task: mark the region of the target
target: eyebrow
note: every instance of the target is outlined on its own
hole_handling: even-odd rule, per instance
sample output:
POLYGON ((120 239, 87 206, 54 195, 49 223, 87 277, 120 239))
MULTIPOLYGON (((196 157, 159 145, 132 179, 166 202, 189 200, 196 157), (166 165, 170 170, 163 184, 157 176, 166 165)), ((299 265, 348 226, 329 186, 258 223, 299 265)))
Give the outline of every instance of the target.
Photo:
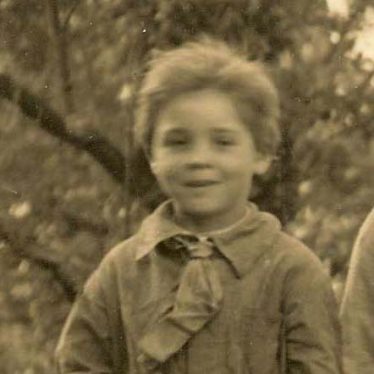
MULTIPOLYGON (((168 128, 167 127, 166 132, 183 132, 188 131, 191 129, 187 126, 175 126, 168 128)), ((211 129, 215 132, 226 133, 236 133, 235 129, 222 127, 214 127, 211 129)))
POLYGON ((216 132, 225 133, 236 133, 235 129, 230 128, 215 127, 212 129, 216 132))
POLYGON ((186 127, 171 127, 166 129, 165 134, 173 134, 184 133, 188 132, 189 129, 186 127))

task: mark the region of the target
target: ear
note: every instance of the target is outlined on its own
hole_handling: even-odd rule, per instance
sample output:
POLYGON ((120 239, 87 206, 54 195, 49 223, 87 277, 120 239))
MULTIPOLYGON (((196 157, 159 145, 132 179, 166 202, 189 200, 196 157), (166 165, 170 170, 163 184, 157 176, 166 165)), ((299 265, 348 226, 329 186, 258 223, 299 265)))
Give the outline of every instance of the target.
POLYGON ((253 171, 254 169, 254 174, 261 175, 267 172, 270 166, 272 161, 272 157, 267 155, 259 154, 258 154, 255 161, 253 171))
POLYGON ((149 162, 150 168, 152 172, 156 177, 158 173, 158 164, 154 161, 150 160, 149 162))

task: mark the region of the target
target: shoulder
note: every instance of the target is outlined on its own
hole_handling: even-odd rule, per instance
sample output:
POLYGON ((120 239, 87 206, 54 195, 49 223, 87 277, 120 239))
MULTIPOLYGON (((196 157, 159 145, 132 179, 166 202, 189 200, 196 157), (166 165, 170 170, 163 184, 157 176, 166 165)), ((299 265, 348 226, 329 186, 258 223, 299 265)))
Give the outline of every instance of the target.
POLYGON ((119 263, 122 264, 129 264, 135 261, 136 255, 136 251, 138 247, 138 237, 135 233, 135 235, 127 239, 120 242, 113 247, 109 251, 103 259, 103 264, 109 264, 106 266, 112 266, 119 263))
POLYGON ((99 265, 94 271, 88 279, 85 285, 85 293, 98 293, 103 292, 105 293, 109 290, 114 289, 117 285, 120 279, 125 280, 121 278, 127 277, 130 278, 135 265, 136 252, 138 240, 136 234, 128 239, 120 242, 111 249, 108 252, 101 261, 99 265))
POLYGON ((330 283, 330 278, 317 255, 309 248, 299 240, 284 232, 281 232, 274 244, 273 251, 274 254, 277 259, 276 263, 278 268, 284 275, 286 281, 290 281, 295 280, 299 281, 303 280, 306 282, 319 282, 330 283))
POLYGON ((305 305, 315 305, 322 304, 330 310, 337 310, 337 304, 332 285, 332 280, 330 275, 316 254, 299 240, 285 233, 281 233, 277 242, 274 248, 278 254, 278 260, 277 265, 278 273, 282 274, 280 283, 281 285, 284 305, 293 305, 293 303, 301 303, 305 305))
POLYGON ((286 232, 282 227, 277 217, 267 212, 260 211, 258 214, 259 220, 261 222, 260 229, 257 230, 258 234, 258 241, 265 244, 270 251, 267 252, 267 257, 273 257, 275 264, 281 264, 285 266, 297 266, 301 267, 305 266, 320 267, 322 266, 321 262, 312 250, 299 240, 286 232))
POLYGON ((314 252, 298 239, 287 233, 282 227, 278 219, 270 213, 264 212, 260 212, 260 216, 263 222, 261 229, 257 231, 261 237, 261 242, 267 243, 267 250, 264 257, 272 263, 277 274, 300 271, 301 272, 307 270, 318 273, 324 272, 322 263, 318 257, 314 252))
POLYGON ((279 235, 274 245, 275 250, 279 253, 283 260, 291 264, 296 265, 303 266, 322 267, 322 263, 316 254, 308 247, 298 239, 282 231, 279 235))

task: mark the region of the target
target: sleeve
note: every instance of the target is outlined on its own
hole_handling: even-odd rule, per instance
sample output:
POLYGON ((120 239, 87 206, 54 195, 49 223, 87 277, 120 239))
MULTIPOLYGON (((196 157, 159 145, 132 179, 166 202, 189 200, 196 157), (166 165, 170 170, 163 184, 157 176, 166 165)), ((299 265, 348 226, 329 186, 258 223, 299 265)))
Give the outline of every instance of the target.
POLYGON ((374 268, 374 209, 361 228, 352 252, 346 285, 341 306, 341 318, 343 330, 343 359, 346 372, 350 374, 367 374, 372 373, 374 365, 374 276, 373 272, 374 268))
POLYGON ((110 374, 114 373, 111 351, 112 341, 113 338, 110 333, 110 324, 108 312, 108 307, 105 301, 102 286, 103 281, 100 267, 90 278, 86 284, 82 293, 74 304, 68 317, 59 340, 56 351, 56 356, 57 372, 60 374, 110 374))
MULTIPOLYGON (((289 271, 286 282, 283 311, 284 315, 284 327, 286 374, 342 374, 341 353, 341 340, 340 325, 338 319, 338 309, 335 297, 333 293, 329 276, 325 272, 318 259, 310 253, 307 253, 299 264, 289 271)), ((306 248, 305 251, 311 252, 306 248)))

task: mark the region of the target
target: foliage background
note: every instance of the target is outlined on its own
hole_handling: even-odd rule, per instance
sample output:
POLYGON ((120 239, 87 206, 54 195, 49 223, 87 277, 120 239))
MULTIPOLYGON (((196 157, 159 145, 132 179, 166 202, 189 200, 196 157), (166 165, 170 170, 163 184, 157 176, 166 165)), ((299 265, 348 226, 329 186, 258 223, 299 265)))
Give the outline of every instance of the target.
POLYGON ((106 0, 1 0, 0 6, 0 366, 3 373, 53 373, 53 351, 64 320, 84 281, 112 245, 132 233, 143 215, 161 199, 143 157, 133 145, 131 128, 136 88, 141 80, 149 57, 159 49, 170 48, 203 32, 226 40, 244 51, 250 59, 261 59, 268 64, 282 95, 282 145, 272 171, 255 187, 253 198, 262 208, 275 213, 290 231, 316 252, 332 275, 337 295, 341 294, 352 244, 360 224, 373 205, 374 142, 373 138, 374 58, 370 43, 373 30, 374 9, 368 0, 350 0, 345 8, 336 8, 337 1, 249 0, 106 0))

